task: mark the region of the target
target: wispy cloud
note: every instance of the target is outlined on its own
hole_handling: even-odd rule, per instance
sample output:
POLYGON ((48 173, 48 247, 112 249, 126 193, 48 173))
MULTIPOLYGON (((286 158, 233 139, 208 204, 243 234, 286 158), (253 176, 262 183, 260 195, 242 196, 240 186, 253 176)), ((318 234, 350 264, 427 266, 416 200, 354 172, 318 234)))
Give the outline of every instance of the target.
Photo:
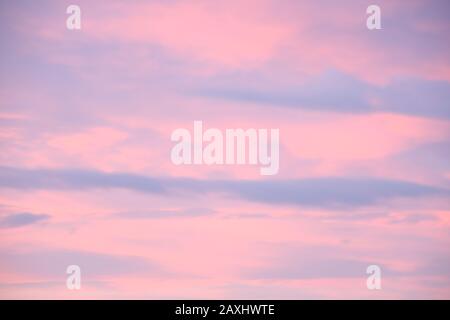
POLYGON ((50 219, 50 216, 45 214, 36 214, 24 212, 22 213, 18 213, 10 214, 0 218, 0 228, 16 228, 29 225, 35 224, 50 219))
POLYGON ((246 83, 259 84, 259 88, 241 83, 238 76, 232 81, 227 77, 230 84, 217 82, 193 92, 198 95, 212 98, 256 104, 263 106, 268 105, 276 107, 285 107, 319 111, 329 111, 343 113, 363 113, 390 112, 411 115, 441 118, 450 118, 450 112, 446 102, 450 100, 450 83, 443 81, 437 81, 413 78, 397 79, 383 86, 374 85, 359 79, 354 76, 335 70, 330 70, 303 83, 288 83, 284 81, 280 84, 261 81, 261 75, 254 74, 254 78, 246 78, 246 83))
POLYGON ((144 273, 151 274, 162 274, 163 270, 159 265, 144 258, 133 256, 129 256, 99 253, 86 251, 51 249, 26 250, 28 251, 4 250, 0 251, 1 260, 5 262, 2 267, 3 271, 15 272, 24 274, 55 277, 59 278, 64 277, 66 269, 69 265, 76 265, 80 266, 84 277, 90 281, 98 277, 125 274, 140 274, 144 273))
POLYGON ((257 202, 277 204, 306 205, 324 207, 370 205, 382 200, 406 197, 415 197, 435 195, 448 195, 449 191, 445 189, 410 182, 376 178, 357 178, 335 177, 314 178, 291 180, 267 180, 259 181, 243 180, 239 181, 229 180, 202 180, 186 178, 157 178, 125 173, 108 173, 96 171, 43 169, 27 169, 0 167, 0 187, 20 189, 77 190, 119 188, 137 191, 176 196, 180 191, 186 194, 193 193, 207 193, 222 192, 248 200, 257 202))
POLYGON ((164 191, 163 186, 160 180, 141 175, 116 173, 107 173, 91 170, 62 170, 44 169, 32 170, 0 167, 0 173, 1 179, 0 186, 22 189, 69 189, 79 190, 95 188, 122 188, 146 192, 160 193, 164 191))
POLYGON ((201 217, 214 214, 214 210, 203 208, 191 208, 193 209, 171 210, 156 210, 145 212, 123 212, 115 214, 114 213, 114 217, 122 218, 127 219, 150 219, 173 218, 188 218, 201 217))

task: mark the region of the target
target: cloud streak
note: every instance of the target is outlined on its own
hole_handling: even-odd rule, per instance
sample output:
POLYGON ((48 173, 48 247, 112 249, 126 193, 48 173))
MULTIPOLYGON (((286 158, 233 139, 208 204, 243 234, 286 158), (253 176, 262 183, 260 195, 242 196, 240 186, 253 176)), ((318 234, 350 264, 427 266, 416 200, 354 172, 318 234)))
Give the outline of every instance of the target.
POLYGON ((145 273, 161 273, 162 269, 158 265, 140 257, 108 254, 73 250, 49 249, 46 250, 38 249, 33 251, 19 252, 11 250, 4 250, 0 251, 1 260, 5 262, 2 268, 3 271, 12 270, 24 274, 44 276, 53 276, 59 278, 63 277, 67 266, 72 265, 79 265, 83 273, 83 277, 90 279, 103 276, 145 273))
POLYGON ((388 112, 411 115, 438 118, 450 118, 450 110, 446 104, 450 99, 450 82, 407 78, 396 79, 384 86, 372 85, 349 74, 335 70, 329 70, 303 83, 285 83, 281 86, 273 83, 264 83, 259 75, 246 79, 248 83, 258 83, 260 88, 250 87, 239 82, 239 77, 229 84, 220 84, 206 85, 193 93, 211 98, 257 104, 262 106, 266 105, 320 111, 327 111, 343 113, 365 113, 388 112))
POLYGON ((24 212, 22 213, 16 213, 4 216, 0 218, 0 228, 16 228, 29 225, 35 224, 50 219, 50 216, 45 214, 36 214, 24 212))
POLYGON ((165 195, 190 194, 217 193, 224 192, 230 195, 250 201, 273 204, 303 205, 325 207, 372 205, 380 201, 404 197, 409 198, 438 195, 448 195, 448 190, 410 182, 389 179, 332 177, 289 180, 264 180, 260 181, 244 180, 237 181, 231 180, 204 180, 185 178, 157 178, 140 175, 123 173, 108 173, 97 171, 75 170, 37 169, 22 169, 6 167, 0 167, 0 187, 20 189, 69 190, 103 189, 116 188, 165 195))

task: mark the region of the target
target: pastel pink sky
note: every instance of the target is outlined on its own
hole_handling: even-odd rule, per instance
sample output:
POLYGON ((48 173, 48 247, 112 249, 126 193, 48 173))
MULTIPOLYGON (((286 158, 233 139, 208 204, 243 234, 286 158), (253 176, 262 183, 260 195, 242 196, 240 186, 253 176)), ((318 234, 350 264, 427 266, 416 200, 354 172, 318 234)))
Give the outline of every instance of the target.
POLYGON ((450 299, 450 153, 450 78, 448 1, 378 1, 382 14, 382 30, 366 29, 366 8, 372 1, 349 0, 341 1, 236 1, 76 1, 82 12, 82 30, 66 30, 66 8, 71 2, 41 1, 0 2, 0 261, 0 298, 7 299, 179 299, 450 299), (171 161, 171 132, 180 127, 193 131, 193 121, 202 120, 205 128, 280 129, 280 167, 278 175, 261 177, 258 165, 175 166, 171 161), (82 290, 66 289, 66 267, 72 263, 82 267, 82 290), (366 267, 375 264, 382 268, 382 290, 366 289, 366 267))

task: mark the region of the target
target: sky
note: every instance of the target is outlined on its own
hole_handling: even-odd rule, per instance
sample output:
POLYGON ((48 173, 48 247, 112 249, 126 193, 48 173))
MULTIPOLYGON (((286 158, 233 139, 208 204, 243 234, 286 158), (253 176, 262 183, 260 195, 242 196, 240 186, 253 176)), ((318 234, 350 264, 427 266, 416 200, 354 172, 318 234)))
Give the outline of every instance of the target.
POLYGON ((0 1, 0 299, 450 299, 450 36, 449 2, 445 0, 376 0, 310 1, 276 0, 60 1, 0 1), (237 128, 280 129, 279 174, 263 176, 256 165, 175 165, 171 160, 171 133, 180 127, 193 131, 193 121, 202 121, 205 128, 232 129, 237 128), (66 29, 66 8, 73 3, 81 8, 81 30, 66 29), (373 3, 381 7, 381 30, 368 30, 366 8, 373 3), (381 267, 381 290, 368 290, 366 268, 372 264, 381 267), (81 270, 81 290, 68 290, 66 267, 77 264, 81 270))

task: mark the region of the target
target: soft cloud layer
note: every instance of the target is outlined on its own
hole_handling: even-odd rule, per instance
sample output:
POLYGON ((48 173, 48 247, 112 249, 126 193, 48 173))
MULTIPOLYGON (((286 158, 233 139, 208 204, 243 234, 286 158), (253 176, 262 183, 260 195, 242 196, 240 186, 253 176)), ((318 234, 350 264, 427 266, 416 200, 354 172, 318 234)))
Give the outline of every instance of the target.
POLYGON ((201 0, 153 1, 77 0, 82 12, 82 30, 66 30, 66 3, 55 0, 0 2, 0 269, 0 298, 202 298, 340 298, 385 299, 450 298, 448 248, 450 244, 449 161, 450 41, 449 2, 445 0, 377 1, 382 11, 382 30, 370 31, 366 28, 366 7, 373 3, 357 0, 334 1, 248 0, 215 1, 201 0), (201 120, 207 128, 280 128, 280 168, 278 176, 261 177, 256 166, 175 166, 170 160, 171 132, 179 127, 191 130, 194 120, 201 120), (373 263, 382 266, 383 291, 366 290, 366 266, 373 263), (82 291, 70 291, 65 288, 66 266, 74 263, 82 267, 82 291))
POLYGON ((35 223, 49 219, 51 217, 48 215, 43 214, 23 213, 17 213, 8 215, 5 216, 0 218, 0 228, 15 228, 23 226, 31 225, 35 223))
MULTIPOLYGON (((450 114, 446 102, 450 100, 450 84, 446 81, 437 81, 417 79, 394 79, 391 83, 381 86, 376 86, 360 80, 355 77, 332 70, 313 78, 307 82, 297 84, 293 83, 288 88, 285 83, 282 87, 273 83, 268 83, 257 89, 243 83, 239 84, 227 84, 218 88, 211 88, 200 90, 199 94, 211 97, 226 99, 248 103, 248 102, 279 107, 286 107, 349 113, 390 112, 440 118, 448 118, 450 114)), ((257 76, 246 80, 250 83, 257 83, 257 76)))
POLYGON ((156 178, 123 173, 109 173, 80 170, 26 170, 8 167, 0 167, 1 187, 24 189, 76 190, 117 188, 175 196, 171 191, 186 193, 206 193, 223 192, 252 201, 275 204, 309 205, 326 207, 371 205, 377 202, 399 197, 416 197, 431 195, 449 196, 449 190, 402 181, 384 179, 362 178, 347 178, 337 177, 296 180, 254 181, 245 180, 241 181, 223 180, 200 180, 185 178, 156 178))

